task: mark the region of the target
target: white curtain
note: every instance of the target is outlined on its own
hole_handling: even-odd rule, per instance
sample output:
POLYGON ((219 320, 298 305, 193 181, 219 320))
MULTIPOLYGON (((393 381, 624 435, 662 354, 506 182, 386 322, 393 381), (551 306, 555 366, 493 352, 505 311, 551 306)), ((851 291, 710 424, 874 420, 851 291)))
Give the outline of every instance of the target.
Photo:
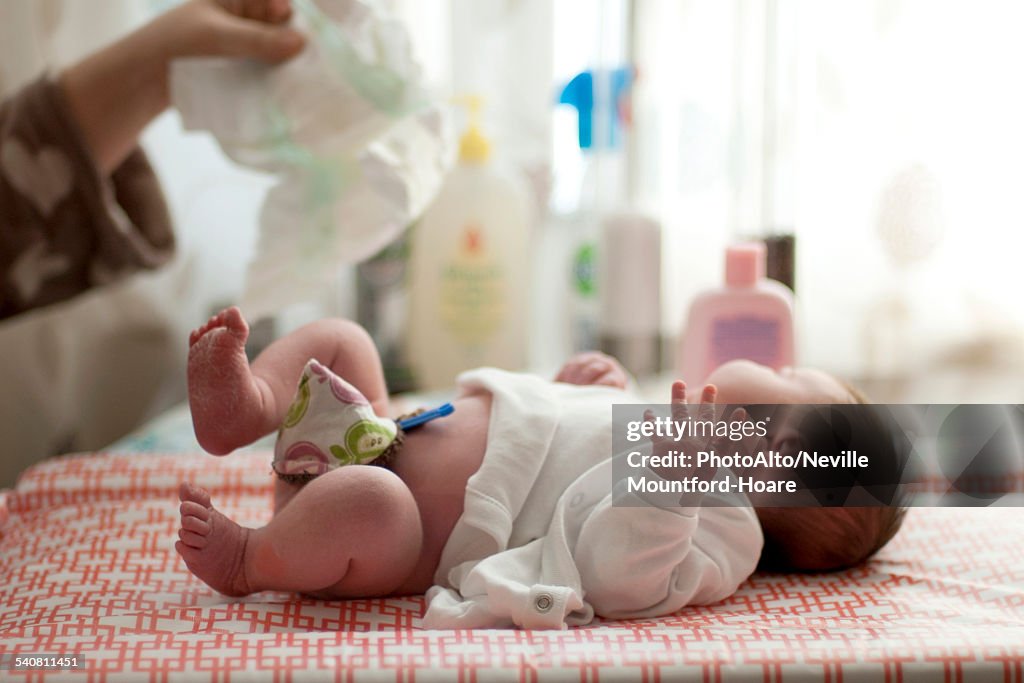
MULTIPOLYGON (((799 84, 806 96, 799 109, 798 218, 808 253, 804 271, 809 282, 829 283, 824 291, 812 292, 806 303, 822 329, 851 330, 841 345, 870 373, 893 373, 956 361, 1020 365, 1024 350, 1022 339, 1024 274, 1019 265, 1024 243, 1024 209, 1017 197, 1024 175, 1019 161, 1024 150, 1024 96, 1016 85, 1024 51, 1015 31, 1024 22, 1024 8, 1015 3, 985 2, 966 4, 907 1, 896 3, 802 3, 801 47, 807 52, 799 84)), ((818 354, 832 341, 819 331, 818 354)))
POLYGON ((1024 288, 1024 207, 1018 199, 1024 176, 1020 161, 1024 152, 1024 92, 1017 86, 1024 45, 1015 35, 1024 21, 1022 6, 993 0, 970 4, 916 0, 768 0, 764 1, 635 0, 635 49, 642 78, 636 93, 637 180, 640 199, 666 223, 667 325, 677 331, 690 296, 721 281, 721 247, 726 240, 776 227, 791 228, 797 237, 801 362, 858 377, 899 377, 959 367, 1019 371, 1024 363, 1024 307, 1018 299, 1024 288))

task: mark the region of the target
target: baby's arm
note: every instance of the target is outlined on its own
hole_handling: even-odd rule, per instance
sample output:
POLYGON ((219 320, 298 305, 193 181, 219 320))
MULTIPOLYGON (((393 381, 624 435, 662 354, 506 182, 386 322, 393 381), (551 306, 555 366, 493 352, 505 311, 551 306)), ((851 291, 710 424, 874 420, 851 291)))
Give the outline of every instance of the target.
POLYGON ((731 595, 756 568, 764 541, 753 508, 724 506, 700 508, 615 507, 606 499, 593 510, 582 527, 574 554, 587 600, 598 615, 608 618, 662 617, 688 605, 714 603, 731 595))
MULTIPOLYGON (((622 494, 614 506, 606 500, 589 515, 582 526, 575 556, 589 601, 600 615, 611 618, 666 615, 686 605, 714 602, 729 596, 753 570, 760 555, 761 535, 753 509, 739 506, 704 507, 703 494, 672 494, 677 504, 660 506, 642 494, 622 494), (699 528, 705 541, 702 546, 695 543, 699 528)), ((652 437, 652 454, 664 456, 676 450, 688 453, 726 445, 719 437, 690 437, 679 439, 652 437)), ((664 480, 713 479, 717 471, 708 467, 650 468, 664 480)), ((674 382, 671 396, 673 420, 686 421, 691 414, 683 381, 674 382)), ((716 388, 709 384, 702 389, 700 406, 693 417, 702 421, 715 419, 716 388)), ((729 419, 746 420, 745 410, 735 409, 729 419)))
POLYGON ((555 381, 579 385, 599 385, 625 389, 629 382, 629 374, 615 358, 596 351, 590 351, 575 355, 566 362, 556 376, 555 381))

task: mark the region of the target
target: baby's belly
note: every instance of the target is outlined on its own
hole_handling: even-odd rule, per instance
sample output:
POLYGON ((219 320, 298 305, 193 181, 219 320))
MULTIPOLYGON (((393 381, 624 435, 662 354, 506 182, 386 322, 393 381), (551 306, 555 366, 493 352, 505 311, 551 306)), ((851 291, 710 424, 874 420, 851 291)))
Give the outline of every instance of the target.
POLYGON ((422 522, 424 538, 420 561, 407 582, 396 592, 404 594, 422 593, 433 584, 433 577, 445 544, 463 511, 466 482, 480 467, 486 450, 491 398, 488 393, 459 398, 455 403, 455 412, 448 417, 431 422, 407 434, 405 444, 391 467, 409 488, 417 503, 422 522))

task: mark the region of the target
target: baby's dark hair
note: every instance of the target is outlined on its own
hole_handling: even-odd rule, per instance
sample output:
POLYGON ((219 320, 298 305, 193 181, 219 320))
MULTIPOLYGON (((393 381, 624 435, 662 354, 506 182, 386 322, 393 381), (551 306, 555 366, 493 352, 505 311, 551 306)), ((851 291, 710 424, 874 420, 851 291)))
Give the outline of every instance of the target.
POLYGON ((906 509, 898 506, 880 506, 876 507, 822 508, 764 508, 757 510, 766 540, 758 567, 772 571, 830 571, 848 568, 862 563, 874 555, 894 537, 902 524, 906 509))
MULTIPOLYGON (((845 569, 863 563, 874 555, 894 537, 902 525, 906 512, 897 484, 901 471, 898 426, 875 411, 864 411, 860 416, 865 420, 856 431, 870 433, 874 459, 891 461, 892 468, 883 468, 883 480, 880 487, 890 498, 889 504, 867 507, 832 507, 762 508, 757 511, 766 539, 759 566, 764 570, 784 571, 828 571, 845 569)), ((872 403, 858 389, 844 384, 854 403, 866 405, 872 403)))

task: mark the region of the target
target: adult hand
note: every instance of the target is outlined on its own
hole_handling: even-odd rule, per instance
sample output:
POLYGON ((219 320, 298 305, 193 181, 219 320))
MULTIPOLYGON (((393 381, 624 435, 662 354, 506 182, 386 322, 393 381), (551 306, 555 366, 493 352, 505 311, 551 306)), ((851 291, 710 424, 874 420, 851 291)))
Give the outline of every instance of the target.
POLYGON ((305 44, 304 36, 286 25, 292 13, 289 0, 191 0, 159 17, 143 30, 148 32, 167 60, 178 57, 197 56, 222 56, 251 58, 270 63, 279 63, 297 54, 305 44))

